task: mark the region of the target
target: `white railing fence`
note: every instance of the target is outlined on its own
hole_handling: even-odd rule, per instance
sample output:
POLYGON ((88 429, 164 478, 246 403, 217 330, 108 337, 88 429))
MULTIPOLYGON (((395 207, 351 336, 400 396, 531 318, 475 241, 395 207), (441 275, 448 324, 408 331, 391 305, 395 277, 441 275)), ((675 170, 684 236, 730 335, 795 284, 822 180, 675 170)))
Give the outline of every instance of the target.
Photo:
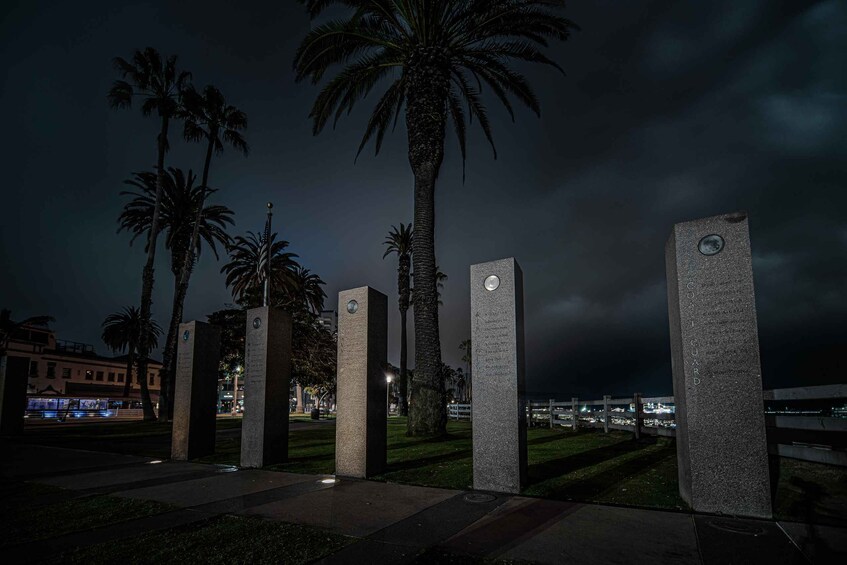
MULTIPOLYGON (((786 457, 847 467, 847 384, 765 390, 762 400, 771 406, 765 410, 769 452, 786 457), (820 411, 790 407, 790 403, 832 400, 832 415, 822 415, 820 411), (843 407, 836 412, 834 402, 843 401, 843 407), (774 406, 784 400, 783 407, 774 406)), ((638 439, 643 435, 675 437, 676 431, 673 396, 647 397, 635 392, 632 397, 612 398, 607 395, 600 399, 585 400, 574 397, 569 400, 528 401, 526 408, 527 425, 531 427, 567 428, 575 431, 581 428, 630 431, 638 439)), ((449 420, 472 420, 472 404, 448 404, 449 420)))
POLYGON ((453 420, 466 420, 470 421, 472 419, 471 410, 471 404, 466 404, 448 403, 448 419, 453 420))

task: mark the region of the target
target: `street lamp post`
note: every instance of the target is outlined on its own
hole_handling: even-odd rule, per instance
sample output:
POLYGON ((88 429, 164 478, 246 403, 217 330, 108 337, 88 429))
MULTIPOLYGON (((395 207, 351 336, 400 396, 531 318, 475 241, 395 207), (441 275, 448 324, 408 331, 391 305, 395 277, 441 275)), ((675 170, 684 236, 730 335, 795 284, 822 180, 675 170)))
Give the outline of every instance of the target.
POLYGON ((236 366, 235 370, 233 394, 233 402, 231 412, 232 417, 237 415, 238 399, 238 393, 239 375, 242 369, 241 366, 236 366))
POLYGON ((386 379, 387 385, 386 389, 387 411, 387 418, 390 414, 390 387, 394 376, 390 374, 386 374, 386 379))

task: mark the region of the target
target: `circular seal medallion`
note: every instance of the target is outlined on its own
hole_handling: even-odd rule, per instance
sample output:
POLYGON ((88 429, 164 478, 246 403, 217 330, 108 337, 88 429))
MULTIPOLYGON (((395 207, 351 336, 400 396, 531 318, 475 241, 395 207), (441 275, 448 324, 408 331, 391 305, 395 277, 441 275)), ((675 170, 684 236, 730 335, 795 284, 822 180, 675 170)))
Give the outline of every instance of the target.
POLYGON ((188 341, 188 340, 190 336, 190 332, 189 330, 185 330, 182 336, 182 337, 184 341, 188 341))
POLYGON ((497 289, 500 284, 500 280, 498 276, 494 275, 489 275, 484 281, 484 288, 489 291, 493 291, 497 289))
POLYGON ((720 235, 714 234, 703 237, 698 244, 698 249, 701 254, 708 256, 715 255, 722 251, 725 245, 724 239, 720 235))
POLYGON ((358 308, 358 302, 355 300, 349 300, 346 306, 347 311, 351 314, 355 314, 357 312, 358 308))
POLYGON ((252 323, 253 328, 255 329, 259 329, 261 326, 262 322, 260 318, 259 317, 255 317, 252 323))

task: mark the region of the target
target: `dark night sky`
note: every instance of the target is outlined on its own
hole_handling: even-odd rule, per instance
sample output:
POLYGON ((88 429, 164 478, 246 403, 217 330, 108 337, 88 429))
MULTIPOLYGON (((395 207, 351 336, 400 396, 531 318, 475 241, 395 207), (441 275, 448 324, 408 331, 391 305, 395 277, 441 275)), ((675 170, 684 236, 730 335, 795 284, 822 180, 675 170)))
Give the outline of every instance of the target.
MULTIPOLYGON (((526 68, 542 101, 542 119, 520 110, 515 124, 490 100, 499 158, 495 161, 478 130, 471 135, 465 184, 454 138, 450 137, 437 191, 437 255, 447 276, 441 322, 444 360, 459 366, 458 342, 470 335, 468 265, 509 256, 518 258, 525 276, 528 393, 540 396, 672 391, 663 247, 673 223, 740 209, 750 214, 765 387, 844 382, 847 309, 847 33, 847 3, 833 1, 619 2, 571 1, 567 14, 584 29, 551 52, 567 71, 565 77, 547 69, 526 68)), ((123 178, 154 165, 156 122, 135 111, 110 111, 104 97, 115 76, 110 60, 149 45, 178 56, 200 86, 213 82, 250 117, 248 159, 231 152, 213 162, 211 176, 217 200, 236 211, 238 233, 262 228, 265 201, 275 202, 275 226, 304 264, 327 280, 328 307, 335 307, 338 290, 367 284, 384 291, 396 305, 395 261, 382 259, 382 240, 390 225, 412 219, 412 176, 407 162, 405 130, 400 125, 378 157, 369 152, 353 162, 371 100, 333 130, 313 138, 307 115, 317 88, 294 82, 291 67, 294 50, 310 24, 297 2, 5 2, 0 10, 0 54, 4 113, 0 301, 16 317, 51 313, 61 338, 99 344, 99 324, 107 314, 139 301, 142 245, 128 246, 129 236, 115 234, 123 178)), ((188 294, 186 318, 199 318, 231 301, 213 257, 204 254, 188 294)), ((159 255, 153 315, 164 325, 169 314, 172 280, 165 253, 159 255)), ((173 138, 167 165, 200 169, 203 149, 173 138)), ((397 314, 390 318, 390 361, 398 363, 397 314)))

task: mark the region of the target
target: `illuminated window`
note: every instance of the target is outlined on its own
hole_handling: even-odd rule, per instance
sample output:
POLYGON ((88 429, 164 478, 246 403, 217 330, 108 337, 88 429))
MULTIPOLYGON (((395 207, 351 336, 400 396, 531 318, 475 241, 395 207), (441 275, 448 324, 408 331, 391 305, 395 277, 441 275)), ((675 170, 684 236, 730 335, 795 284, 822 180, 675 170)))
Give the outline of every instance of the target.
POLYGON ((94 375, 93 371, 89 370, 86 370, 85 375, 85 380, 93 380, 94 376, 94 375))

